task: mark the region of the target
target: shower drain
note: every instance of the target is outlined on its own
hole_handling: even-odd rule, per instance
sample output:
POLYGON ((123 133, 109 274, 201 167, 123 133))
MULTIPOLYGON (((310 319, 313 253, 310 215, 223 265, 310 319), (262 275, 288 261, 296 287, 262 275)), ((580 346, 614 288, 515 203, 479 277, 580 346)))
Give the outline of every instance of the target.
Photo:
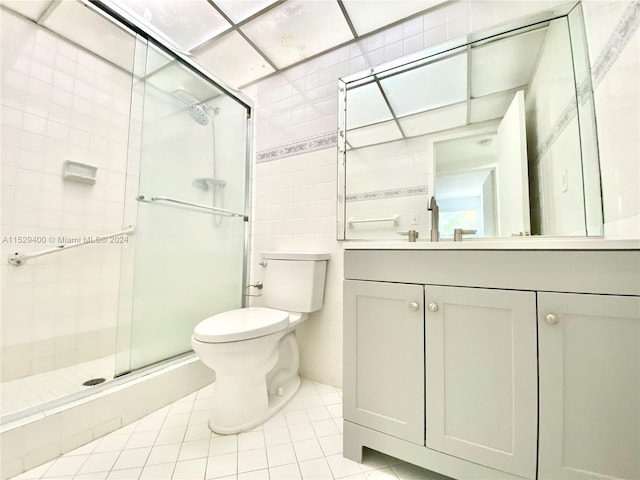
POLYGON ((100 384, 106 381, 105 378, 95 378, 85 381, 83 384, 83 386, 92 386, 100 384))

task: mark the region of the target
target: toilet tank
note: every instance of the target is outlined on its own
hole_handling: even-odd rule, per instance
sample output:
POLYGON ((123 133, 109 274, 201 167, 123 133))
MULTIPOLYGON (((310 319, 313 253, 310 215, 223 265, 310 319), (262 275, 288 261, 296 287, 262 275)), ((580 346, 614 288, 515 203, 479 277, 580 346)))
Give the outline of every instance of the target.
POLYGON ((262 252, 261 257, 266 263, 263 279, 264 283, 263 300, 266 307, 293 312, 307 313, 316 311, 322 308, 324 292, 327 261, 330 257, 330 253, 311 252, 262 252))

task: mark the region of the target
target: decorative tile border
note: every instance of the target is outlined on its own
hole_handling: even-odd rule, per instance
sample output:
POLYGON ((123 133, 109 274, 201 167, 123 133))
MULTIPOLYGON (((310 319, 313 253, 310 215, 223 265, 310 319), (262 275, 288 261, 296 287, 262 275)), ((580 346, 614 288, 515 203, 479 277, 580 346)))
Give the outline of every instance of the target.
POLYGON ((292 143, 257 152, 256 157, 256 163, 264 163, 313 152, 330 148, 335 148, 337 145, 337 131, 332 131, 316 136, 308 138, 292 143))
POLYGON ((425 184, 424 186, 410 187, 406 188, 382 190, 349 195, 346 196, 346 201, 348 202, 372 200, 385 199, 428 194, 428 188, 425 184))
POLYGON ((625 10, 614 31, 604 47, 602 52, 596 61, 592 68, 592 75, 594 90, 606 75, 639 27, 640 21, 640 2, 637 0, 633 0, 625 10))
POLYGON ((574 97, 563 110, 560 116, 543 141, 538 143, 536 151, 537 159, 539 160, 547 154, 554 144, 564 131, 568 124, 576 117, 577 109, 577 103, 574 97))
MULTIPOLYGON (((638 29, 640 22, 640 1, 632 0, 626 9, 598 58, 591 68, 591 79, 586 79, 578 86, 578 97, 582 105, 585 100, 589 88, 595 90, 604 78, 638 29)), ((537 159, 541 159, 548 152, 567 126, 576 115, 577 109, 577 101, 573 98, 570 103, 564 108, 560 116, 543 141, 538 144, 536 149, 537 159)))

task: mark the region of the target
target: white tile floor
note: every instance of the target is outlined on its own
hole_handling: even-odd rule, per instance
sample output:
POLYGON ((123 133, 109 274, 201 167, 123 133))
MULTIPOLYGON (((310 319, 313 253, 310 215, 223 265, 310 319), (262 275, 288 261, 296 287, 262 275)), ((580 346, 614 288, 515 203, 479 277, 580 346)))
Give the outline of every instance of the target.
POLYGON ((83 382, 95 378, 104 378, 108 380, 113 378, 115 366, 115 354, 105 357, 29 376, 8 381, 2 383, 2 393, 0 407, 0 414, 3 415, 14 412, 81 391, 90 387, 82 386, 83 382))
POLYGON ((336 388, 303 379, 301 389, 284 410, 262 425, 250 431, 236 435, 220 436, 210 433, 207 424, 213 387, 208 386, 136 422, 88 444, 57 459, 18 476, 15 480, 48 479, 99 480, 110 479, 148 479, 152 480, 173 479, 261 479, 270 480, 305 479, 331 480, 335 479, 366 480, 412 479, 440 480, 444 477, 372 451, 367 451, 363 465, 352 462, 342 457, 342 393, 336 388))

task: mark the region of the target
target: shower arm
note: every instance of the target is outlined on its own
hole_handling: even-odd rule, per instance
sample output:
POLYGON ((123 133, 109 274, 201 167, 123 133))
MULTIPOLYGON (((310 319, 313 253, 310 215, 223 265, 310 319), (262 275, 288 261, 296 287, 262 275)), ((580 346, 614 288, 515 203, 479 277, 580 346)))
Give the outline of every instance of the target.
POLYGON ((98 235, 91 237, 84 237, 83 240, 77 243, 58 245, 52 248, 38 252, 27 254, 23 254, 16 252, 10 255, 8 260, 11 265, 18 266, 24 265, 28 260, 34 258, 78 247, 89 244, 113 244, 107 241, 109 239, 120 236, 133 234, 136 230, 132 225, 123 230, 112 234, 102 235, 98 235))

